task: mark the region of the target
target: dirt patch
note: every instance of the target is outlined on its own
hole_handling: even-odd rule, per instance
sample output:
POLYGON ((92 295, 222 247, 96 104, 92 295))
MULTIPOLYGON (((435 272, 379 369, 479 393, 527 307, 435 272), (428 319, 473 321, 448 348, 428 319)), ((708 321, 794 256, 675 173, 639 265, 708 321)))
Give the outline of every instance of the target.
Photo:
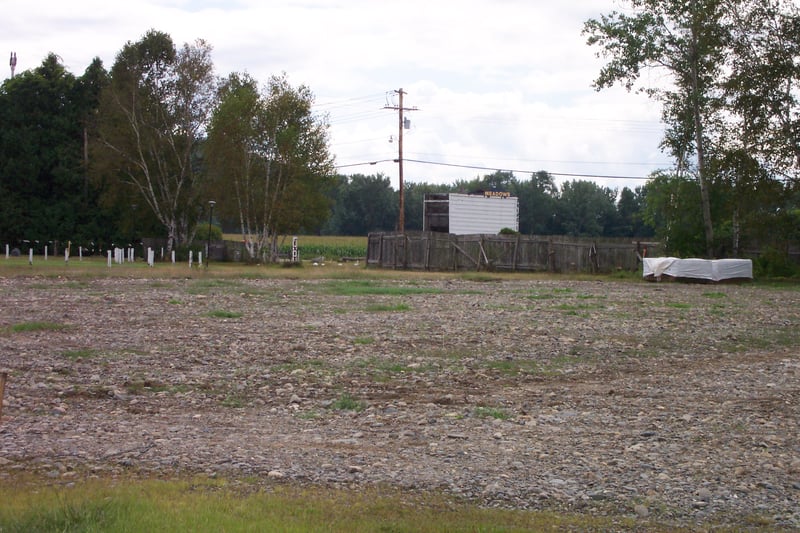
POLYGON ((49 279, 0 279, 4 313, 0 322, 0 369, 9 371, 0 435, 0 477, 31 470, 62 482, 89 475, 202 473, 330 485, 387 484, 409 490, 440 490, 496 506, 632 515, 683 525, 715 522, 800 528, 800 357, 800 292, 743 285, 714 286, 618 282, 515 280, 487 283, 458 279, 361 281, 329 280, 98 279, 83 282, 49 279))

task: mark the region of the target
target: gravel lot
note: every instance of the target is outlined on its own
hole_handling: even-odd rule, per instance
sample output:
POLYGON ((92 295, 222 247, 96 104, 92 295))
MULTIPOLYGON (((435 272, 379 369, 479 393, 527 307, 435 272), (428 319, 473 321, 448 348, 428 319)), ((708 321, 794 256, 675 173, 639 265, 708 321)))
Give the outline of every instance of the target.
POLYGON ((771 529, 800 529, 800 290, 788 287, 501 278, 454 278, 353 281, 338 280, 112 279, 1 278, 0 369, 9 373, 0 432, 0 480, 23 471, 46 475, 56 483, 134 472, 149 475, 204 474, 261 478, 265 484, 295 482, 348 487, 379 483, 416 491, 440 490, 493 506, 631 516, 641 520, 699 528, 722 524, 771 529))

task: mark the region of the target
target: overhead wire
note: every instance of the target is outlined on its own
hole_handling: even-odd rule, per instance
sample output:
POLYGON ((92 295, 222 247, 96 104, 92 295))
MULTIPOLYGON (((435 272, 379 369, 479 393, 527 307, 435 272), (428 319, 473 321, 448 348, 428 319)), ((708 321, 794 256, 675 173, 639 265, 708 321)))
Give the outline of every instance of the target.
MULTIPOLYGON (((358 122, 363 122, 385 116, 385 106, 378 107, 387 97, 388 93, 375 93, 365 96, 335 100, 315 104, 313 108, 328 114, 329 125, 336 126, 358 122), (375 102, 375 107, 370 109, 364 107, 371 102, 375 102)), ((537 119, 538 123, 546 123, 548 128, 564 128, 581 122, 594 124, 593 129, 612 130, 622 128, 635 132, 658 132, 662 126, 651 121, 618 119, 556 117, 550 116, 537 119)), ((511 159, 507 158, 483 158, 509 161, 553 163, 581 165, 636 165, 647 166, 651 163, 546 160, 511 159)), ((447 163, 425 159, 404 158, 403 162, 478 170, 497 171, 496 167, 471 164, 447 163)), ((552 176, 566 177, 632 180, 648 180, 650 177, 567 172, 563 173, 547 172, 552 176)), ((350 168, 388 162, 397 162, 397 159, 380 159, 380 154, 371 155, 363 154, 364 162, 336 165, 337 169, 350 168)), ((491 123, 504 123, 515 122, 509 117, 471 117, 461 121, 491 123)), ((381 136, 335 143, 331 146, 345 146, 376 141, 387 137, 381 136)), ((524 174, 528 173, 532 174, 543 170, 513 169, 506 169, 507 171, 524 174)), ((422 156, 447 156, 442 154, 415 152, 422 156)))
MULTIPOLYGON (((653 178, 645 176, 634 176, 608 175, 593 173, 574 173, 552 172, 541 169, 535 170, 491 167, 478 165, 449 163, 403 158, 403 162, 408 162, 431 165, 477 170, 498 171, 522 174, 534 174, 543 171, 552 176, 565 177, 606 179, 619 180, 633 180, 646 181, 653 178)), ((383 159, 358 163, 353 163, 335 166, 337 169, 354 167, 359 166, 375 165, 386 162, 397 162, 397 159, 383 159)))

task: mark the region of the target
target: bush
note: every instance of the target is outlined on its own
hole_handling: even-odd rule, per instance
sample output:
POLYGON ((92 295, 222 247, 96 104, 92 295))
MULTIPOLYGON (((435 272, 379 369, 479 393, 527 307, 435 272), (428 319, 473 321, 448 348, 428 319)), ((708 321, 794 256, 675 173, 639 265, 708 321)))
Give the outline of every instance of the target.
POLYGON ((754 276, 761 278, 783 278, 796 277, 800 276, 800 267, 791 260, 787 253, 771 248, 767 248, 754 262, 754 276))
POLYGON ((503 227, 499 232, 500 235, 518 235, 520 232, 517 231, 507 227, 503 227))
POLYGON ((210 241, 221 241, 223 238, 223 233, 220 227, 212 224, 209 232, 209 224, 205 223, 205 224, 202 223, 198 225, 195 237, 195 243, 204 243, 208 242, 210 233, 210 241))

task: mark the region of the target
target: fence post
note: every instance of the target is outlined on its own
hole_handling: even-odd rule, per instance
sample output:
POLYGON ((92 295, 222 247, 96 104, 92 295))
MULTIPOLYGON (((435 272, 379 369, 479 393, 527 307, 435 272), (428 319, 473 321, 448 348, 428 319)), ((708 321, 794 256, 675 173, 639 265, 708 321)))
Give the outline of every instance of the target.
POLYGON ((1 372, 0 375, 0 422, 2 422, 2 416, 3 406, 4 394, 7 377, 7 372, 1 372))

